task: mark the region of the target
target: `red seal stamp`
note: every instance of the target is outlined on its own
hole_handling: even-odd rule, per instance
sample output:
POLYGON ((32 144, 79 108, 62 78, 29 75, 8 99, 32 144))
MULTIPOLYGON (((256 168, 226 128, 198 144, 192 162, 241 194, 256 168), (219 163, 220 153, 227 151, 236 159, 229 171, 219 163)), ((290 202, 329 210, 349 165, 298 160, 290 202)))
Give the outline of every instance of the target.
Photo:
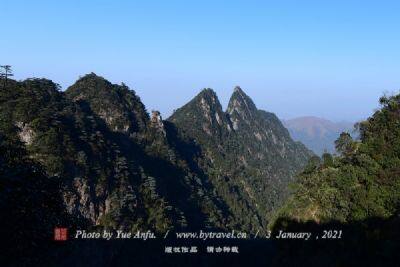
POLYGON ((55 228, 54 231, 54 240, 57 241, 67 241, 68 237, 68 229, 66 228, 55 228))

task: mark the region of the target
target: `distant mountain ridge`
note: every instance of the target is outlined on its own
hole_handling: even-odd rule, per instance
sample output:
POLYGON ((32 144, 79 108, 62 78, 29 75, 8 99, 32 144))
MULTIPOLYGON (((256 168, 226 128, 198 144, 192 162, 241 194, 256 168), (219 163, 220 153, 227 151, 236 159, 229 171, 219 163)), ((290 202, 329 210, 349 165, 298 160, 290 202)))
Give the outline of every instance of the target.
POLYGON ((289 131, 291 135, 294 140, 302 142, 304 144, 316 154, 321 155, 326 151, 330 153, 335 153, 334 141, 339 137, 340 133, 345 132, 353 133, 354 123, 346 122, 333 122, 329 120, 317 117, 309 116, 301 117, 288 120, 283 120, 284 125, 289 131))

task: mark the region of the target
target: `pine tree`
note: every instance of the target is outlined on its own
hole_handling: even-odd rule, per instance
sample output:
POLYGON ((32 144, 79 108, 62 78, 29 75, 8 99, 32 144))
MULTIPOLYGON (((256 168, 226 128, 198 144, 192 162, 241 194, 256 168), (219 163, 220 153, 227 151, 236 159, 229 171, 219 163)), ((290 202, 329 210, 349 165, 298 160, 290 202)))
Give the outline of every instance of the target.
POLYGON ((5 90, 7 83, 7 79, 10 77, 14 76, 14 74, 12 72, 11 66, 9 65, 4 65, 0 66, 0 78, 3 79, 4 79, 3 83, 3 87, 5 90))

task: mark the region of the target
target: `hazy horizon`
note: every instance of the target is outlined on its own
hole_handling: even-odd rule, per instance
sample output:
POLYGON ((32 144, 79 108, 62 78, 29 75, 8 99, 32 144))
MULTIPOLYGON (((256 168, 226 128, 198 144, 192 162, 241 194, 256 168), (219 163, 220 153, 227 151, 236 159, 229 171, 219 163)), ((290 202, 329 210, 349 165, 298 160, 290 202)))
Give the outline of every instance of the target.
POLYGON ((400 25, 399 9, 400 3, 389 1, 382 3, 337 1, 331 4, 312 1, 297 3, 293 1, 277 3, 254 1, 227 3, 212 1, 193 3, 177 1, 147 1, 143 3, 132 1, 43 1, 27 2, 17 0, 5 2, 0 11, 0 15, 6 23, 2 35, 7 36, 0 44, 0 64, 12 65, 16 78, 41 77, 49 78, 66 88, 82 75, 94 72, 115 83, 123 82, 136 91, 148 109, 159 109, 165 118, 190 100, 203 88, 209 87, 215 89, 225 109, 234 87, 238 84, 254 100, 258 108, 276 113, 282 120, 305 116, 314 116, 336 121, 357 121, 371 115, 378 106, 378 99, 385 91, 396 92, 400 87, 400 37, 397 33, 400 25))

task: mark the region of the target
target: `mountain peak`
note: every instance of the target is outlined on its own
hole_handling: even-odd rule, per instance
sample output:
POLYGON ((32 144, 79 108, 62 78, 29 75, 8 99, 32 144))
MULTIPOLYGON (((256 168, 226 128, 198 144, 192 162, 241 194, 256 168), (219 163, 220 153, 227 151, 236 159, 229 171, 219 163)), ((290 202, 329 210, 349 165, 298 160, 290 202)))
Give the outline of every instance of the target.
POLYGON ((245 120, 247 121, 253 118, 258 112, 257 108, 252 99, 238 86, 236 86, 232 95, 229 102, 227 111, 234 121, 238 121, 240 118, 245 120))
POLYGON ((205 88, 201 90, 200 94, 202 94, 215 95, 216 97, 216 92, 211 88, 205 88))
POLYGON ((203 111, 204 115, 208 116, 208 113, 213 112, 218 112, 218 113, 222 112, 222 106, 215 91, 213 89, 209 88, 205 88, 187 104, 183 107, 181 108, 185 109, 192 110, 196 109, 195 106, 198 108, 203 111))
MULTIPOLYGON (((190 102, 175 112, 169 119, 183 134, 196 142, 201 148, 216 176, 219 185, 223 184, 225 192, 232 192, 232 188, 242 188, 245 193, 237 196, 240 200, 252 202, 258 199, 267 204, 265 206, 259 205, 255 207, 254 212, 261 214, 265 214, 277 208, 277 203, 283 199, 287 192, 287 184, 294 179, 294 174, 304 166, 311 153, 302 145, 297 144, 291 139, 289 134, 275 114, 258 110, 252 100, 239 86, 234 88, 227 112, 223 112, 216 95, 211 89, 205 89, 190 102)), ((241 216, 249 216, 250 209, 243 209, 241 216)), ((233 207, 241 207, 242 203, 236 202, 233 207)), ((229 196, 231 201, 236 199, 229 196)), ((244 207, 248 205, 243 202, 244 207)))
POLYGON ((235 86, 234 91, 235 92, 241 93, 244 94, 244 93, 240 86, 235 86))
POLYGON ((193 99, 195 100, 199 100, 203 102, 205 101, 212 105, 220 105, 220 103, 218 97, 216 93, 213 89, 209 88, 205 88, 193 99))
POLYGON ((191 130, 196 131, 203 131, 209 136, 220 137, 227 131, 231 131, 230 125, 225 113, 223 111, 222 106, 215 91, 209 88, 205 88, 194 98, 188 103, 181 108, 175 111, 173 115, 169 119, 170 121, 187 125, 191 125, 191 130), (195 129, 195 125, 199 126, 199 129, 195 129))
POLYGON ((80 78, 80 79, 87 78, 100 78, 104 79, 104 78, 100 76, 93 72, 89 72, 91 73, 86 74, 81 77, 80 78))
POLYGON ((109 81, 102 77, 92 72, 90 73, 79 77, 79 78, 73 85, 67 88, 66 92, 67 96, 73 96, 73 100, 78 100, 84 98, 91 98, 96 97, 100 94, 105 94, 109 95, 112 90, 113 86, 109 81))
POLYGON ((79 79, 65 91, 67 98, 68 98, 75 102, 82 102, 88 104, 91 110, 97 115, 104 120, 111 130, 120 132, 129 133, 144 131, 147 125, 148 117, 145 107, 135 92, 123 84, 121 85, 113 84, 104 78, 93 73, 85 75, 79 79))
POLYGON ((285 125, 289 130, 293 138, 294 139, 303 143, 315 152, 316 154, 321 155, 327 151, 330 153, 336 153, 334 143, 338 136, 343 132, 352 132, 353 127, 353 123, 336 123, 326 119, 317 117, 309 116, 304 117, 300 117, 284 121, 285 125))
POLYGON ((94 81, 99 82, 97 81, 107 82, 109 83, 104 77, 100 76, 93 72, 89 73, 79 77, 79 78, 76 82, 76 83, 83 82, 89 82, 91 81, 96 82, 94 81))

